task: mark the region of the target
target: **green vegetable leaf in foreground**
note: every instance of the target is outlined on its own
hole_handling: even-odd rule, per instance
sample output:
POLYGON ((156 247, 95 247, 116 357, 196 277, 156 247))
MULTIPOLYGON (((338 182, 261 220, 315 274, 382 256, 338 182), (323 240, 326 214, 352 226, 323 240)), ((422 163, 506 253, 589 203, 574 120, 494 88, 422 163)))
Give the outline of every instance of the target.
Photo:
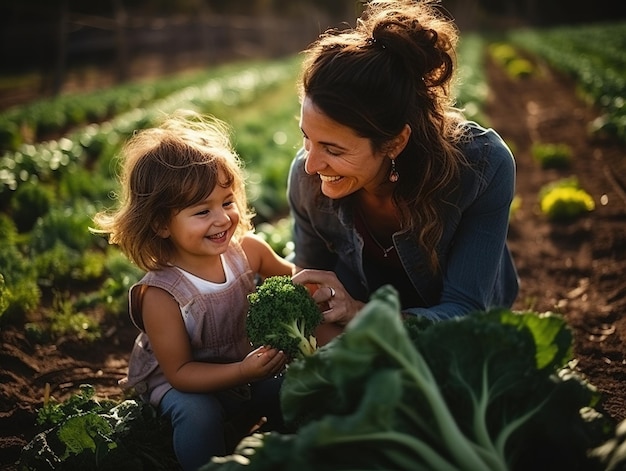
POLYGON ((265 345, 280 349, 292 359, 301 358, 312 354, 318 349, 314 333, 316 327, 321 323, 322 317, 321 311, 305 286, 298 284, 294 284, 289 276, 274 276, 266 278, 256 291, 248 295, 249 307, 246 322, 246 330, 252 344, 257 347, 265 345))
POLYGON ((46 428, 39 433, 23 448, 19 464, 19 471, 35 470, 39 471, 50 470, 78 471, 89 470, 109 471, 138 470, 146 469, 171 471, 180 469, 176 461, 171 444, 171 431, 169 425, 157 416, 156 410, 152 406, 137 400, 126 400, 116 404, 111 401, 99 401, 93 398, 94 387, 86 385, 81 388, 81 393, 73 396, 63 403, 44 406, 39 413, 40 425, 46 428))
POLYGON ((462 318, 406 328, 401 319, 397 294, 389 285, 379 289, 342 335, 301 361, 294 362, 287 371, 281 397, 285 419, 298 429, 293 435, 268 434, 257 436, 254 442, 243 443, 237 455, 217 460, 203 469, 237 469, 246 462, 249 470, 349 470, 388 469, 413 471, 462 470, 600 470, 602 465, 587 452, 607 440, 614 430, 613 424, 599 414, 582 413, 593 409, 599 396, 570 366, 572 337, 563 319, 555 314, 517 313, 506 310, 478 312, 462 318))

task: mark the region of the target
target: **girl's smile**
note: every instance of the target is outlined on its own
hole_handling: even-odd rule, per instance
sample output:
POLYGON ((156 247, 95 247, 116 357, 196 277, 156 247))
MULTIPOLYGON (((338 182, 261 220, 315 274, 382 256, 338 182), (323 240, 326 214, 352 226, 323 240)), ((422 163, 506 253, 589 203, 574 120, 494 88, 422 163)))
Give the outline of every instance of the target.
POLYGON ((222 232, 208 236, 208 239, 212 241, 222 243, 226 241, 226 237, 228 233, 227 231, 222 231, 222 232))

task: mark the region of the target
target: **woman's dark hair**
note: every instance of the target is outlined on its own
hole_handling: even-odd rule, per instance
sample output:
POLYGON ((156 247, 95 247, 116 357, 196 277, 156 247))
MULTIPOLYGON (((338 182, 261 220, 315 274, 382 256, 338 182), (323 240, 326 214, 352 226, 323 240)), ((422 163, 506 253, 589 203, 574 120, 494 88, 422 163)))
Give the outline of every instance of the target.
POLYGON ((436 246, 442 236, 441 206, 452 203, 448 200, 458 182, 459 170, 463 158, 456 145, 462 135, 462 114, 454 108, 454 98, 451 94, 455 67, 455 49, 458 38, 458 29, 433 0, 374 0, 369 2, 355 28, 328 30, 304 51, 305 56, 300 85, 301 98, 308 97, 321 111, 332 119, 355 130, 361 136, 370 139, 374 150, 383 151, 408 123, 411 129, 410 141, 396 159, 397 172, 402 176, 395 186, 393 198, 401 214, 403 227, 410 228, 423 248, 429 253, 432 267, 438 269, 436 246))

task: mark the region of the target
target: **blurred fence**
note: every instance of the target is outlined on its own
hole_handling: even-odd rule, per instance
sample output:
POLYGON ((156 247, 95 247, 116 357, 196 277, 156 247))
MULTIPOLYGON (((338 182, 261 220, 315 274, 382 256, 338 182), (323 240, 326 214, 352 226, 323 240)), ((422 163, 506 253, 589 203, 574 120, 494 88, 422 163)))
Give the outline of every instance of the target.
POLYGON ((94 65, 112 75, 117 82, 157 73, 162 74, 171 73, 194 66, 203 67, 238 59, 271 58, 297 53, 318 35, 320 24, 328 25, 330 20, 312 16, 307 19, 264 16, 224 16, 204 14, 192 17, 146 18, 111 18, 72 14, 64 18, 5 27, 2 32, 1 60, 5 74, 18 74, 26 71, 35 72, 42 77, 37 86, 39 95, 50 95, 62 91, 73 70, 94 65))
POLYGON ((178 54, 194 54, 203 57, 207 62, 218 61, 240 57, 274 57, 298 51, 314 38, 318 31, 309 24, 291 19, 271 17, 253 17, 205 15, 192 18, 182 17, 134 20, 131 18, 121 26, 110 20, 109 28, 98 27, 87 19, 82 17, 82 28, 74 32, 68 34, 67 49, 68 59, 85 61, 94 55, 118 58, 125 55, 130 59, 147 54, 156 54, 172 60, 178 54))

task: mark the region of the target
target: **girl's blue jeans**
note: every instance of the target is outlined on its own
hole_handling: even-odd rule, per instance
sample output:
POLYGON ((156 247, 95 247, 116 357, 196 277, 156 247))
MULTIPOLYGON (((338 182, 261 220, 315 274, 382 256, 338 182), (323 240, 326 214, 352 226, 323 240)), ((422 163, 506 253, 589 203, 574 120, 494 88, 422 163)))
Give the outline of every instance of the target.
POLYGON ((284 427, 280 408, 279 393, 283 377, 279 376, 250 384, 249 398, 238 396, 229 391, 209 393, 187 393, 172 389, 165 394, 159 406, 159 412, 171 422, 173 433, 173 448, 181 467, 186 471, 194 471, 209 462, 212 456, 222 456, 232 451, 227 449, 227 442, 225 436, 225 427, 229 421, 242 417, 251 418, 250 425, 262 417, 266 417, 267 421, 260 430, 272 430, 283 431, 284 427))

